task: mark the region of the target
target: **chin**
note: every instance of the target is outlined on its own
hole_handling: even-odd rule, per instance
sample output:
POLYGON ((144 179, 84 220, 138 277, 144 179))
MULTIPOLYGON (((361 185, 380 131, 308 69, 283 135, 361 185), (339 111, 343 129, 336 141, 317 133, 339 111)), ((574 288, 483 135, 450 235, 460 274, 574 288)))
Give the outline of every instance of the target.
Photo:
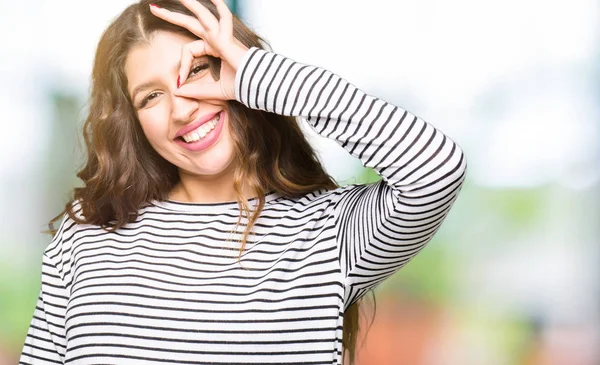
POLYGON ((233 155, 228 159, 219 161, 214 159, 205 162, 201 161, 196 162, 191 166, 177 166, 179 169, 184 171, 188 174, 197 176, 202 177, 217 177, 224 176, 229 174, 233 175, 233 172, 235 167, 234 160, 235 160, 233 155))

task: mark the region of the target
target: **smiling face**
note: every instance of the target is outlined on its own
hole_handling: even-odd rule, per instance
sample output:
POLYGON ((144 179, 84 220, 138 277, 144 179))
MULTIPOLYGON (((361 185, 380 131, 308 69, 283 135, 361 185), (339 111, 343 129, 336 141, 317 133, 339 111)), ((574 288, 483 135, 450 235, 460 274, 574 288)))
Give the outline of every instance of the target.
MULTIPOLYGON (((165 159, 178 167, 182 181, 186 175, 202 180, 229 179, 232 174, 235 157, 234 144, 230 133, 229 118, 225 101, 219 100, 196 100, 174 95, 182 46, 195 40, 180 34, 158 30, 152 36, 149 44, 141 44, 133 48, 128 54, 125 65, 125 71, 128 81, 127 88, 143 131, 152 147, 165 159)), ((212 78, 206 57, 200 57, 193 62, 187 83, 194 82, 201 83, 204 78, 212 78)))

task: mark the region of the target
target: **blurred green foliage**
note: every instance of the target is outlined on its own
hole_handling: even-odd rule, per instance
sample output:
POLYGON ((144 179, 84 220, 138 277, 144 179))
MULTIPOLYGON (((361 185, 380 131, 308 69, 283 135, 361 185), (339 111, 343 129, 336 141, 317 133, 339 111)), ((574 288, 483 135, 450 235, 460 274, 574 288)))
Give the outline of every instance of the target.
POLYGON ((16 351, 20 351, 33 314, 40 288, 41 262, 40 258, 40 266, 34 269, 29 266, 20 269, 12 266, 4 265, 0 266, 0 341, 8 348, 16 351))
POLYGON ((550 196, 550 192, 546 189, 542 188, 528 189, 521 188, 519 189, 504 189, 479 191, 478 198, 478 205, 483 208, 482 212, 489 211, 493 212, 502 219, 505 229, 515 233, 523 230, 530 229, 540 218, 543 214, 544 207, 550 196))

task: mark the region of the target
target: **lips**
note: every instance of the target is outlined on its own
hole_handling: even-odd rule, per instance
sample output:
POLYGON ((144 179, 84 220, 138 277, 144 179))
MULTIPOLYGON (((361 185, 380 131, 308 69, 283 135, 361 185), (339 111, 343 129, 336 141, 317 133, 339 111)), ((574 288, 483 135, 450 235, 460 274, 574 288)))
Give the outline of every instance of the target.
MULTIPOLYGON (((207 133, 204 137, 196 141, 192 142, 185 142, 182 137, 178 137, 174 139, 174 143, 186 150, 194 153, 202 151, 209 148, 215 144, 220 140, 221 134, 222 131, 226 122, 226 114, 225 110, 222 110, 218 121, 213 129, 207 133)), ((185 134, 188 128, 184 129, 182 127, 181 132, 185 134)), ((198 125, 198 123, 194 122, 194 125, 198 125)), ((215 117, 218 113, 214 115, 215 117)), ((199 124, 200 126, 203 124, 199 124)))
POLYGON ((204 115, 200 117, 193 122, 183 127, 176 133, 175 138, 178 138, 196 129, 202 125, 210 121, 211 120, 221 112, 219 111, 214 113, 204 115))

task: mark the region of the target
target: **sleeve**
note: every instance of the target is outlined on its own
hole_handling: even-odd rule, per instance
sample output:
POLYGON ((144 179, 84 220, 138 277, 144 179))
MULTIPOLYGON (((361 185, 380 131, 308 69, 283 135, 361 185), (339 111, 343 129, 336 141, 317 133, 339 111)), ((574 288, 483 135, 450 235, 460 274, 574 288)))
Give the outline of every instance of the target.
POLYGON ((460 147, 437 129, 407 111, 367 94, 333 73, 318 67, 302 64, 277 54, 252 47, 245 55, 236 74, 236 99, 249 107, 284 115, 305 118, 318 134, 334 140, 365 166, 374 169, 382 178, 377 184, 357 185, 344 190, 335 204, 334 213, 341 270, 345 280, 346 293, 345 304, 349 306, 382 281, 390 276, 418 253, 437 231, 459 193, 466 175, 466 160, 460 147))
POLYGON ((67 290, 56 266, 45 253, 42 262, 41 289, 22 351, 19 364, 64 364, 66 344, 65 325, 65 312, 68 300, 67 290))

